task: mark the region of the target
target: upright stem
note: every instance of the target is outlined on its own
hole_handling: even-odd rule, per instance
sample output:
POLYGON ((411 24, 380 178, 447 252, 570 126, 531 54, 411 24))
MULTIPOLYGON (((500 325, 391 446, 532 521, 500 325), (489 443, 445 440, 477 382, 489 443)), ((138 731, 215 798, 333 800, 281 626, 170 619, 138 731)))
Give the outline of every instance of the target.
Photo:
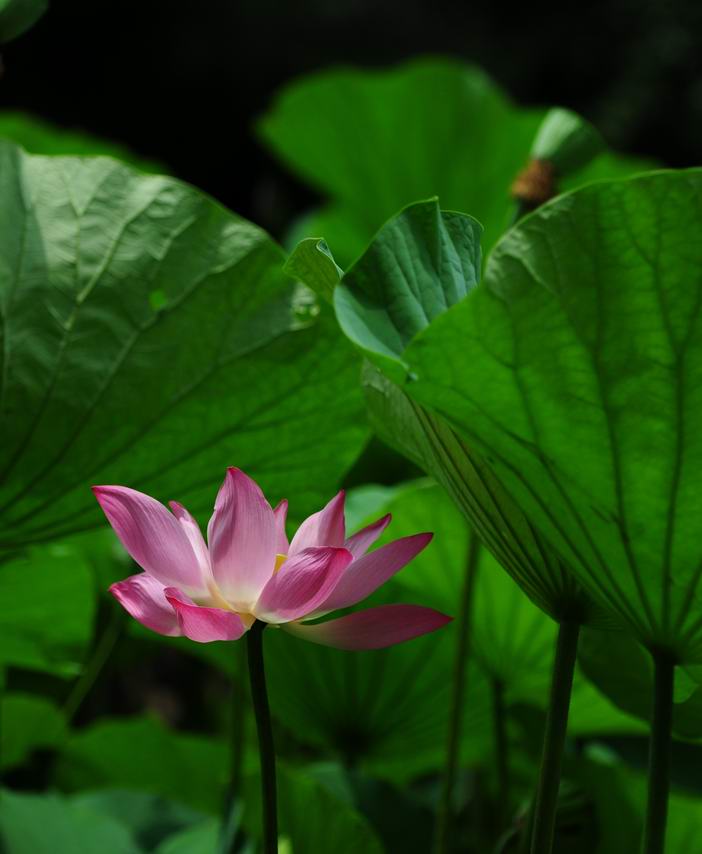
POLYGON ((504 685, 498 678, 492 678, 491 682, 492 692, 492 703, 495 749, 498 779, 498 816, 500 831, 504 828, 509 809, 509 766, 507 720, 504 696, 504 685))
POLYGON ((531 854, 551 854, 553 843, 557 802, 560 782, 561 766, 567 728, 569 707, 580 626, 579 622, 564 619, 559 625, 555 659, 548 707, 539 778, 534 813, 531 846, 531 854))
POLYGON ((643 846, 643 854, 663 854, 664 851, 671 764, 671 740, 673 709, 674 665, 672 658, 663 653, 654 653, 654 689, 648 771, 648 797, 643 846))
POLYGON ((247 699, 243 680, 245 664, 242 655, 243 649, 235 644, 235 674, 232 679, 231 692, 230 749, 230 764, 229 781, 223 805, 223 818, 220 850, 225 854, 234 854, 238 849, 239 843, 237 829, 240 807, 241 784, 243 765, 243 756, 245 739, 246 709, 247 699))
POLYGON ((456 644, 452 680, 452 687, 447 738, 447 745, 440 801, 438 806, 434 845, 435 854, 445 854, 449 850, 452 810, 452 799, 459 754, 462 716, 466 682, 465 669, 469 648, 471 604, 477 570, 480 547, 477 536, 471 531, 469 538, 468 550, 456 626, 456 644))
POLYGON ((262 854, 278 854, 276 772, 274 746, 265 677, 262 636, 266 624, 257 620, 246 634, 249 672, 252 702, 256 723, 259 746, 263 823, 263 843, 262 854))

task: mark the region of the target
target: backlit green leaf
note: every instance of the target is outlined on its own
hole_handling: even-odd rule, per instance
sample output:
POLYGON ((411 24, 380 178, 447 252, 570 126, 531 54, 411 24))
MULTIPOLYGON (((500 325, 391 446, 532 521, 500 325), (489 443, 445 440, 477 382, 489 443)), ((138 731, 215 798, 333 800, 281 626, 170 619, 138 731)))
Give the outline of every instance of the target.
POLYGON ((702 320, 702 171, 660 172, 620 182, 595 184, 558 199, 528 217, 505 237, 488 262, 485 282, 471 297, 436 320, 404 353, 416 378, 407 388, 414 399, 444 416, 467 441, 478 447, 530 519, 562 553, 584 586, 625 621, 644 644, 671 650, 681 662, 702 660, 700 513, 702 509, 702 435, 696 426, 702 417, 702 320))
POLYGON ((0 146, 0 313, 3 344, 0 371, 0 417, 4 434, 0 455, 0 546, 8 547, 103 524, 89 486, 94 483, 123 483, 165 499, 178 498, 194 512, 209 513, 226 465, 238 465, 255 477, 272 500, 290 496, 301 514, 318 509, 362 448, 367 436, 353 353, 335 331, 333 320, 308 290, 289 281, 282 272, 283 254, 264 232, 227 211, 197 191, 172 179, 138 174, 110 159, 31 157, 6 144, 0 146))
MULTIPOLYGON (((266 144, 297 174, 325 194, 331 204, 307 225, 306 234, 322 234, 345 268, 360 254, 382 224, 404 206, 421 198, 439 197, 443 208, 470 212, 485 228, 484 247, 489 249, 510 224, 515 211, 508 191, 517 174, 525 166, 545 111, 516 107, 481 70, 453 59, 421 58, 387 70, 340 69, 324 71, 293 82, 280 93, 269 112, 260 120, 259 131, 266 144)), ((621 158, 610 158, 618 167, 623 168, 621 158)), ((552 135, 549 152, 555 155, 552 135)), ((597 168, 607 171, 607 163, 597 168)))

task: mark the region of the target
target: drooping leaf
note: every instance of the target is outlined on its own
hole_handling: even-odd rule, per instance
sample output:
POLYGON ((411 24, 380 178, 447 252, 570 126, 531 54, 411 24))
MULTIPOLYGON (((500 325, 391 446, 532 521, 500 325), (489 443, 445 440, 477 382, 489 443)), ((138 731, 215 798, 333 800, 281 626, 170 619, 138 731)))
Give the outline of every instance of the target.
POLYGON ((209 512, 225 466, 237 464, 257 479, 271 499, 292 497, 302 514, 319 508, 361 449, 367 436, 353 352, 338 337, 328 311, 319 311, 312 293, 289 281, 282 272, 282 254, 263 231, 233 215, 194 189, 168 178, 139 175, 112 160, 36 157, 4 144, 0 146, 0 308, 3 342, 0 396, 3 442, 0 452, 0 546, 8 547, 99 525, 101 517, 88 487, 93 483, 124 483, 164 499, 177 498, 195 511, 209 512))
POLYGON ((48 699, 27 693, 6 693, 0 700, 0 768, 5 769, 19 765, 28 758, 33 751, 39 748, 55 747, 61 743, 67 731, 64 718, 57 706, 48 699))
POLYGON ((32 27, 45 12, 48 7, 48 0, 0 0, 0 45, 16 38, 32 27))
POLYGON ((62 754, 57 771, 57 778, 63 789, 114 788, 137 789, 167 798, 195 809, 216 814, 221 807, 223 791, 227 781, 228 752, 225 745, 215 739, 189 733, 174 732, 153 718, 136 717, 128 719, 110 719, 98 721, 87 728, 73 733, 62 754))
MULTIPOLYGON (((489 677, 503 683, 510 700, 534 698, 542 705, 547 695, 557 626, 545 613, 533 604, 489 553, 482 548, 478 564, 470 616, 470 653, 489 677)), ((393 521, 380 543, 421 530, 434 532, 433 541, 396 578, 397 584, 406 589, 410 598, 447 613, 456 613, 464 588, 465 566, 468 552, 469 526, 443 489, 429 482, 406 485, 382 510, 392 513, 393 521)))
POLYGON ((342 329, 384 373, 367 368, 363 373, 371 419, 379 435, 433 476, 448 492, 475 529, 484 544, 542 610, 559 620, 565 615, 593 622, 607 622, 610 618, 591 608, 557 553, 547 545, 501 485, 488 464, 438 418, 408 398, 400 384, 407 378, 406 347, 435 319, 461 301, 476 283, 479 270, 478 230, 472 218, 440 212, 435 201, 411 205, 381 230, 372 245, 347 274, 335 291, 335 308, 342 329), (455 236, 454 242, 445 239, 448 230, 455 236))
POLYGON ((99 851, 103 854, 141 854, 141 850, 133 840, 127 828, 109 816, 91 810, 57 794, 37 794, 17 793, 6 789, 0 792, 0 836, 5 854, 72 854, 83 851, 99 851))
POLYGON ((333 293, 336 314, 343 331, 367 356, 383 367, 384 371, 401 381, 403 377, 396 369, 402 362, 402 354, 411 339, 434 318, 465 297, 477 283, 480 273, 480 226, 471 216, 441 210, 437 200, 411 204, 384 226, 363 255, 345 274, 333 293))
POLYGON ((485 226, 485 248, 490 248, 509 225, 514 212, 508 189, 526 162, 545 111, 517 108, 481 70, 454 60, 423 58, 386 70, 336 69, 315 74, 286 86, 258 125, 263 140, 282 161, 326 196, 331 204, 307 225, 306 234, 322 234, 344 267, 353 262, 382 224, 402 207, 419 199, 439 196, 443 208, 469 212, 485 226))
POLYGON ((0 565, 0 601, 7 604, 0 611, 0 664, 42 670, 61 676, 72 676, 78 672, 93 631, 95 604, 92 575, 84 557, 79 550, 69 544, 58 543, 29 549, 26 553, 0 565))
POLYGON ((111 156, 137 167, 144 172, 161 173, 168 171, 163 165, 137 155, 121 144, 95 136, 84 131, 73 130, 58 126, 32 115, 17 111, 0 111, 0 137, 20 146, 31 154, 50 155, 76 155, 80 156, 99 155, 111 156))
POLYGON ((303 282, 321 297, 331 302, 334 290, 340 281, 343 272, 336 264, 324 240, 315 238, 306 238, 297 245, 284 266, 284 271, 290 276, 303 282))
POLYGON ((506 236, 488 262, 485 282, 468 300, 438 318, 404 353, 416 380, 406 387, 414 399, 444 416, 467 441, 478 447, 533 524, 550 540, 591 594, 621 618, 646 645, 672 650, 679 662, 702 660, 702 616, 700 612, 702 550, 697 533, 702 503, 702 435, 694 427, 702 414, 702 400, 697 393, 702 375, 702 240, 702 172, 660 172, 619 182, 595 184, 556 200, 526 219, 506 236))

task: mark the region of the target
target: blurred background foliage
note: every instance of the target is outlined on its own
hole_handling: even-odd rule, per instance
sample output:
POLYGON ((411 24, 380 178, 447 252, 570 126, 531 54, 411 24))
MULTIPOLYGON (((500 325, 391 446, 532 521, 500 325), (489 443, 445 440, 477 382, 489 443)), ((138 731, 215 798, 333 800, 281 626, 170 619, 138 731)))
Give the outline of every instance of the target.
MULTIPOLYGON (((545 107, 556 103, 583 114, 602 132, 609 150, 563 186, 637 170, 655 162, 681 167, 698 162, 702 123, 702 10, 698 2, 596 3, 578 10, 538 3, 516 10, 435 2, 204 2, 195 7, 164 3, 56 1, 35 26, 3 47, 1 136, 37 154, 108 154, 142 171, 183 178, 289 246, 297 237, 324 234, 343 267, 355 258, 385 219, 407 202, 438 193, 444 206, 467 211, 484 221, 487 251, 515 215, 507 189, 526 158, 545 107)), ((256 759, 241 647, 161 638, 124 619, 105 590, 134 568, 83 496, 98 444, 87 442, 78 462, 51 458, 51 466, 78 490, 69 503, 60 504, 60 478, 32 503, 32 480, 5 480, 0 601, 13 604, 0 612, 2 793, 0 831, 7 854, 86 851, 206 854, 213 850, 231 773, 245 804, 231 833, 257 837, 256 759), (36 505, 53 512, 37 529, 36 505)), ((273 631, 266 636, 272 706, 281 761, 281 830, 294 853, 429 851, 444 753, 457 635, 455 624, 437 635, 377 653, 349 653, 313 646, 273 631)), ((246 453, 268 489, 290 498, 293 519, 314 508, 339 483, 349 487, 349 528, 392 511, 391 538, 426 529, 437 533, 432 545, 372 601, 415 601, 454 613, 463 588, 470 534, 445 493, 371 436, 353 381, 361 365, 355 354, 331 345, 329 311, 299 304, 294 286, 276 273, 282 253, 260 236, 268 285, 254 329, 275 331, 235 345, 238 383, 245 354, 253 383, 273 365, 299 376, 313 371, 329 396, 338 380, 347 387, 338 407, 316 426, 324 484, 303 474, 310 462, 301 444, 282 444, 272 456, 261 455, 260 439, 228 441, 224 415, 204 430, 221 462, 213 473, 213 455, 187 467, 195 503, 204 509, 220 471, 246 453), (280 467, 284 453, 297 453, 294 477, 280 467)), ((483 552, 477 570, 460 744, 461 771, 455 795, 456 850, 487 852, 501 832, 500 852, 513 851, 538 759, 555 626, 483 552), (507 792, 498 776, 498 753, 512 771, 507 792)), ((641 827, 650 671, 646 658, 619 635, 590 634, 583 641, 574 692, 557 850, 606 854, 636 850, 641 827)), ((702 702, 694 671, 677 683, 675 777, 668 851, 694 854, 702 828, 699 775, 702 702)), ((68 431, 85 415, 55 410, 42 429, 14 420, 16 447, 33 447, 39 472, 54 427, 68 431)), ((297 435, 309 437, 316 403, 280 400, 274 387, 266 404, 283 418, 301 417, 297 435)), ((216 289, 203 293, 204 314, 183 313, 182 329, 193 338, 217 313, 216 289)), ((181 449, 165 430, 142 452, 164 467, 181 449)), ((183 205, 208 208, 207 230, 221 214, 198 194, 184 191, 183 205)), ((239 408, 252 392, 231 381, 226 407, 239 408)), ((182 498, 176 477, 159 480, 159 498, 182 498)), ((155 315, 175 294, 156 287, 155 315)), ((174 434, 197 422, 199 411, 177 421, 174 434)), ((133 478, 128 461, 118 475, 133 478)), ((48 276, 60 265, 48 257, 48 276)))

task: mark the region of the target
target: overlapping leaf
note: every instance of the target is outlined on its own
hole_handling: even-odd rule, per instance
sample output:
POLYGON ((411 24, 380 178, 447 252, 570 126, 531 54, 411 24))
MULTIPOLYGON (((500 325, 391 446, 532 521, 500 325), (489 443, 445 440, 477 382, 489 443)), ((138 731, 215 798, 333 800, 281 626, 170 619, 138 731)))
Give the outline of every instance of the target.
POLYGON ((0 145, 0 318, 2 333, 0 396, 3 442, 0 452, 0 546, 8 547, 56 536, 100 523, 89 487, 94 482, 123 483, 166 499, 177 498, 196 510, 209 510, 225 466, 237 464, 253 475, 272 498, 294 496, 301 513, 318 508, 361 449, 366 437, 354 352, 336 336, 330 316, 319 308, 310 292, 290 283, 281 272, 282 254, 263 231, 228 212, 197 191, 172 179, 140 175, 110 159, 29 157, 8 144, 0 145))
POLYGON ((489 260, 485 283, 468 299, 438 319, 403 354, 415 378, 407 388, 414 399, 444 416, 466 440, 477 446, 530 519, 567 560, 589 592, 617 613, 647 646, 669 650, 681 661, 699 661, 702 656, 702 614, 700 610, 702 546, 698 533, 702 499, 702 433, 697 429, 702 413, 702 239, 702 172, 658 172, 621 182, 596 184, 558 199, 531 216, 506 236, 489 260))
POLYGON ((401 386, 409 371, 403 355, 419 333, 454 305, 458 304, 477 283, 480 269, 479 228, 470 216, 441 211, 436 200, 411 205, 383 227, 365 254, 348 270, 334 292, 334 303, 340 325, 347 335, 383 372, 364 371, 372 420, 378 434, 434 476, 454 499, 492 553, 539 606, 558 619, 566 615, 591 620, 604 618, 588 606, 557 553, 549 547, 508 495, 488 465, 441 420, 408 398, 401 386))

